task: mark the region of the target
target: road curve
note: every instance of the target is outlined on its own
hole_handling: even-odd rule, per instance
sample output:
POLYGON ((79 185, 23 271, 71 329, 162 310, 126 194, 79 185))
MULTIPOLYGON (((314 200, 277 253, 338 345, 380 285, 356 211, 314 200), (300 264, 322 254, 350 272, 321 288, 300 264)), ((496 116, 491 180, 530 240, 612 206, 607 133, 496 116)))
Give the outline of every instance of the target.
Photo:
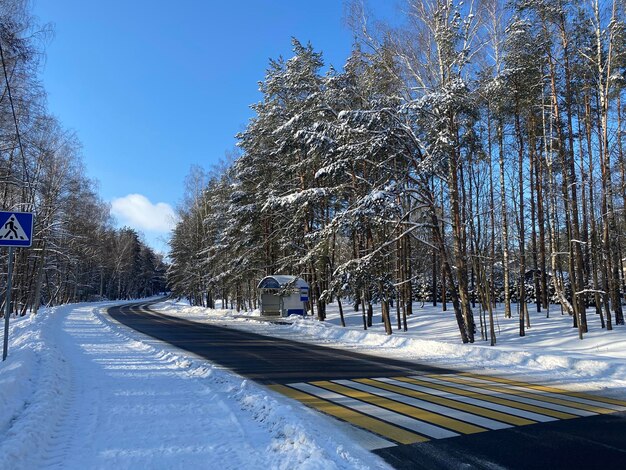
POLYGON ((119 322, 152 337, 193 353, 355 426, 362 433, 372 436, 370 449, 399 469, 569 469, 624 469, 626 460, 626 402, 594 395, 581 394, 547 386, 478 375, 277 338, 260 335, 231 328, 194 322, 161 314, 151 309, 151 303, 137 303, 109 308, 108 314, 119 322))
POLYGON ((151 303, 130 304, 109 308, 108 314, 119 322, 145 334, 191 352, 262 384, 279 384, 320 380, 372 377, 386 377, 426 373, 454 373, 455 371, 438 368, 405 361, 384 358, 279 338, 270 337, 225 327, 195 322, 158 313, 150 308, 151 303))

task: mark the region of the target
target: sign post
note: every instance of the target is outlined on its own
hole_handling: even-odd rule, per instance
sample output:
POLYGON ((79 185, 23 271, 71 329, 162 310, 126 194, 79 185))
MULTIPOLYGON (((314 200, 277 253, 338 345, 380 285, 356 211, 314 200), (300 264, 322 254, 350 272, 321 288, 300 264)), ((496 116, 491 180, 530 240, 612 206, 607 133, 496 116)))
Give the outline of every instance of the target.
POLYGON ((5 313, 4 332, 3 349, 3 353, 2 360, 5 361, 8 353, 9 322, 9 318, 11 313, 11 298, 12 278, 12 274, 14 251, 14 247, 10 245, 9 250, 8 271, 7 288, 6 292, 5 313))
POLYGON ((32 245, 33 217, 33 213, 15 212, 0 212, 0 246, 6 246, 9 248, 8 271, 7 285, 5 303, 5 317, 4 328, 3 351, 2 361, 6 360, 8 352, 9 320, 11 312, 11 298, 12 278, 14 251, 14 247, 29 247, 32 245))

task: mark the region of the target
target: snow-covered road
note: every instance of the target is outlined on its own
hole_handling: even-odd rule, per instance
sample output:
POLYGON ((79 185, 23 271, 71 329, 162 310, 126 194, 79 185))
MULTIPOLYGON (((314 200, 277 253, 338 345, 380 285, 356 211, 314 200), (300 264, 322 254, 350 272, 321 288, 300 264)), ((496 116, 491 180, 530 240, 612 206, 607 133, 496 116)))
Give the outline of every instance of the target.
POLYGON ((1 401, 0 406, 0 469, 175 468, 267 469, 272 468, 386 468, 384 461, 354 444, 327 419, 287 402, 284 398, 228 372, 154 342, 142 342, 143 337, 108 320, 101 314, 102 304, 55 307, 33 318, 12 320, 10 358, 0 366, 1 401))

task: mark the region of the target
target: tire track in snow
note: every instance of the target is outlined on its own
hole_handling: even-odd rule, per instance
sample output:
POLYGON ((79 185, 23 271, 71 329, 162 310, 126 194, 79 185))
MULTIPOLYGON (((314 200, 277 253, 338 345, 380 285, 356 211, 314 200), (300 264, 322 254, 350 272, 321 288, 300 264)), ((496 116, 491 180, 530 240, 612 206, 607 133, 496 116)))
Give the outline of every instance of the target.
POLYGON ((57 346, 55 332, 57 325, 56 317, 64 308, 52 308, 46 313, 26 320, 36 325, 45 323, 47 328, 35 329, 20 340, 27 345, 13 349, 12 361, 22 362, 22 366, 30 364, 24 371, 28 378, 24 382, 28 383, 28 388, 22 388, 17 392, 25 395, 24 407, 5 433, 0 445, 0 454, 2 458, 0 469, 11 468, 39 468, 42 461, 46 460, 53 445, 60 425, 69 409, 68 383, 69 365, 64 359, 57 346))
MULTIPOLYGON (((43 454, 42 463, 42 468, 59 469, 59 470, 67 468, 66 463, 72 454, 76 433, 80 426, 82 417, 77 405, 79 396, 85 393, 82 376, 77 370, 76 363, 72 361, 65 361, 67 368, 67 388, 59 416, 51 437, 43 454)), ((61 322, 61 323, 53 333, 55 344, 59 345, 64 358, 76 357, 80 353, 68 337, 72 336, 71 331, 76 328, 76 312, 83 310, 77 309, 71 311, 61 322)))

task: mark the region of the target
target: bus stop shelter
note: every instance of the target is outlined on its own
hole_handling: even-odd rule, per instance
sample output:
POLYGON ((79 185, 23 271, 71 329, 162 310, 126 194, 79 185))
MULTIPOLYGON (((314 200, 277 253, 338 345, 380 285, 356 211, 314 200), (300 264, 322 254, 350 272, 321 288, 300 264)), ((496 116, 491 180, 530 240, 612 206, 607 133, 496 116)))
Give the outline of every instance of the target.
POLYGON ((301 278, 295 276, 285 275, 273 275, 264 277, 257 286, 259 293, 261 316, 273 316, 286 317, 290 315, 306 315, 306 304, 309 299, 309 285, 301 278))

